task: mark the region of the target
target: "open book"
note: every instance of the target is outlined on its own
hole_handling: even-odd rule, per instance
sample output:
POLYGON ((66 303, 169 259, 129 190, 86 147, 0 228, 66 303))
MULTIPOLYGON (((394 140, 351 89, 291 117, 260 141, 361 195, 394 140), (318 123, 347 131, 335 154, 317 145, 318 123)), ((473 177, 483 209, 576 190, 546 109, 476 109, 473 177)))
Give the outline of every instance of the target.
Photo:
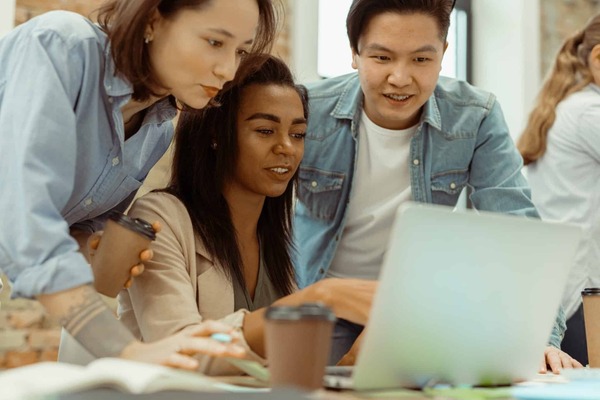
POLYGON ((94 361, 86 366, 82 366, 56 362, 45 362, 0 372, 0 399, 25 399, 55 393, 75 392, 93 388, 107 387, 130 393, 149 393, 166 390, 181 390, 211 392, 234 391, 251 391, 252 389, 238 387, 226 384, 198 373, 183 371, 157 365, 147 364, 115 358, 102 358, 94 361))

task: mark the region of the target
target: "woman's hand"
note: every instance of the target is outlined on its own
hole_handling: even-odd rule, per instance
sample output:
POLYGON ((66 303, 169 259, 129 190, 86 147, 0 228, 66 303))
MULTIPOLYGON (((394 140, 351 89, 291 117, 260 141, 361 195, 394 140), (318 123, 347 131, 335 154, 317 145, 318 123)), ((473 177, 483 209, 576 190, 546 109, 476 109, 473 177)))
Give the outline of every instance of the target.
MULTIPOLYGON (((153 253, 151 249, 144 249, 139 255, 140 263, 135 265, 130 268, 130 278, 125 282, 123 286, 125 289, 129 288, 132 284, 134 278, 142 274, 145 268, 143 263, 152 259, 153 253)), ((93 234, 88 238, 87 243, 88 252, 90 264, 93 264, 94 256, 95 252, 98 247, 102 237, 103 231, 98 231, 93 234)), ((156 234, 161 231, 161 227, 159 222, 155 222, 151 225, 156 234)))
POLYGON ((582 364, 573 358, 568 355, 568 354, 553 346, 547 346, 544 353, 544 359, 541 363, 539 373, 547 373, 548 371, 547 365, 548 367, 549 365, 552 373, 559 374, 561 369, 579 368, 583 368, 582 364))
POLYGON ((240 333, 233 330, 231 326, 215 321, 205 321, 198 325, 192 326, 164 339, 152 343, 133 342, 124 349, 120 356, 126 359, 163 365, 181 369, 194 370, 198 368, 200 362, 193 356, 200 354, 216 357, 230 357, 241 358, 246 355, 246 350, 238 344, 241 338, 240 333), (225 343, 209 338, 213 333, 226 333, 233 338, 232 343, 225 343))

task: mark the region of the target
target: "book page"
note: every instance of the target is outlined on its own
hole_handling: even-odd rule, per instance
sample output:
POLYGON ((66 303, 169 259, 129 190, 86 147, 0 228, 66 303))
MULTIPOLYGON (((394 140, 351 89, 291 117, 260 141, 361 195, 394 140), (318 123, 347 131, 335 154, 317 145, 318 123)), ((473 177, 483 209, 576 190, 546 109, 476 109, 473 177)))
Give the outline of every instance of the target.
POLYGON ((105 380, 113 382, 118 382, 120 387, 131 393, 150 393, 165 390, 180 390, 214 392, 215 391, 223 391, 217 387, 216 381, 199 373, 185 371, 158 365, 137 362, 115 358, 103 358, 94 361, 86 367, 89 373, 96 376, 102 376, 105 380))
POLYGON ((60 393, 73 392, 94 388, 107 387, 134 394, 154 392, 164 390, 182 390, 212 392, 225 390, 222 384, 201 374, 173 369, 172 368, 114 358, 103 358, 94 361, 87 366, 82 366, 57 362, 45 362, 17 368, 0 373, 0 399, 27 399, 52 393, 60 393))
POLYGON ((44 362, 9 370, 0 373, 0 391, 2 399, 27 399, 50 393, 56 393, 76 391, 98 386, 112 386, 112 383, 106 382, 103 377, 94 376, 86 371, 86 367, 56 362, 44 362))

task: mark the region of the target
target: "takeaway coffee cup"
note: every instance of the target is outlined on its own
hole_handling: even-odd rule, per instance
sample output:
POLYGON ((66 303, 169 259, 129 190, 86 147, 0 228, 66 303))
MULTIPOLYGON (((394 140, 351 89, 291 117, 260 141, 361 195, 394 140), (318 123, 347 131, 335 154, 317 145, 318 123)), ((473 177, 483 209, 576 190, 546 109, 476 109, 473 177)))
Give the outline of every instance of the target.
POLYGON ((323 377, 331 346, 331 339, 334 323, 336 318, 332 310, 318 303, 308 303, 296 307, 286 306, 272 306, 267 309, 265 317, 265 348, 273 387, 295 387, 310 390, 321 389, 323 377))
POLYGON ((582 293, 585 327, 586 335, 589 366, 593 368, 600 368, 600 288, 587 288, 582 291, 582 293))
POLYGON ((114 211, 109 214, 102 237, 94 256, 93 271, 95 280, 94 285, 98 292, 110 297, 115 297, 129 278, 131 268, 139 262, 139 256, 142 251, 148 248, 151 241, 155 240, 156 234, 150 223, 142 219, 129 217, 119 212, 114 211))

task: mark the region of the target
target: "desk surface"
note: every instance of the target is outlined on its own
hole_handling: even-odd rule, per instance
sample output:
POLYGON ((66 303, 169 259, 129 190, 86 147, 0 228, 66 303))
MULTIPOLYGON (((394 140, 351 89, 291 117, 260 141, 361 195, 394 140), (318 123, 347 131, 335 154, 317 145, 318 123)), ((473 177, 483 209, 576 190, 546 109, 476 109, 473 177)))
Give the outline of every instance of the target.
MULTIPOLYGON (((142 394, 136 395, 124 393, 110 389, 95 389, 77 393, 49 396, 44 400, 167 400, 260 400, 264 399, 291 400, 354 400, 375 399, 379 398, 389 400, 430 400, 434 399, 445 400, 458 397, 449 397, 445 395, 432 395, 404 393, 393 394, 389 392, 381 395, 367 394, 362 394, 351 392, 338 392, 322 390, 311 394, 288 390, 276 390, 271 392, 249 393, 206 393, 175 391, 166 391, 150 394, 142 394)), ((494 397, 495 400, 511 400, 507 397, 494 397)), ((476 397, 468 397, 469 400, 476 397)))

